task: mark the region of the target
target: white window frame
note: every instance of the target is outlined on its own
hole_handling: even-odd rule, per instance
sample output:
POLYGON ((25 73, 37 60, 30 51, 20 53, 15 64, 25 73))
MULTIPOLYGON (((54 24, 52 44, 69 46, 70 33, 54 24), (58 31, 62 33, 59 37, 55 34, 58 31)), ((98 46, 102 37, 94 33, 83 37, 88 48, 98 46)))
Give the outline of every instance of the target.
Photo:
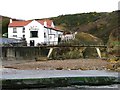
POLYGON ((17 28, 15 26, 13 29, 13 33, 17 33, 17 28))
POLYGON ((22 32, 23 33, 25 33, 25 27, 23 27, 22 32))
POLYGON ((17 37, 17 35, 13 35, 13 37, 17 37))

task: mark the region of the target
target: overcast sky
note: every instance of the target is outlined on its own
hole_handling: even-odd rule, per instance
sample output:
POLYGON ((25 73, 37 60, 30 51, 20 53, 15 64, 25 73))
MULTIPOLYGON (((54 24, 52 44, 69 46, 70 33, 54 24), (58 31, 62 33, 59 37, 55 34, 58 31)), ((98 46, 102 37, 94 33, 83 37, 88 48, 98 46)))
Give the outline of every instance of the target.
POLYGON ((29 19, 46 18, 53 17, 61 15, 70 14, 80 13, 89 12, 111 12, 117 10, 118 10, 118 3, 120 0, 0 0, 0 15, 8 16, 13 18, 22 19, 29 19))

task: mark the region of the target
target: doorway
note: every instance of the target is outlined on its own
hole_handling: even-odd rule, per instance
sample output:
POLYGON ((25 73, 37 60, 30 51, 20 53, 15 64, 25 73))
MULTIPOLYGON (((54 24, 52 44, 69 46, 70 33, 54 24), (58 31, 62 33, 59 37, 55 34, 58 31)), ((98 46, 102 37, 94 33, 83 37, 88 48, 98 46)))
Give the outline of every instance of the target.
POLYGON ((35 41, 34 40, 30 40, 30 46, 34 46, 35 45, 35 41))

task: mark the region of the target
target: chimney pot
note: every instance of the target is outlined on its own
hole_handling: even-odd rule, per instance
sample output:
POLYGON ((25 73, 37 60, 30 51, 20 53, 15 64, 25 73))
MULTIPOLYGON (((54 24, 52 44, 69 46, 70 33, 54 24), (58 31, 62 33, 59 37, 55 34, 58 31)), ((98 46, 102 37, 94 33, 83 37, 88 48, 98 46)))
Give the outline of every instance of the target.
POLYGON ((10 19, 10 23, 12 23, 12 19, 10 19))
POLYGON ((47 26, 47 22, 45 21, 44 21, 44 26, 48 27, 47 26))

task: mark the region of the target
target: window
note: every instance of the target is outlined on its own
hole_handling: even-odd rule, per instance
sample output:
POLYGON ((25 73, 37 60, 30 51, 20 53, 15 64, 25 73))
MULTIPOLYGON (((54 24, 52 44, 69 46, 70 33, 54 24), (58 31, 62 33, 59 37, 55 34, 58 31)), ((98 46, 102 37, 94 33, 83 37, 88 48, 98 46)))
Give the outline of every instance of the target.
POLYGON ((61 34, 58 34, 58 37, 61 37, 61 34))
POLYGON ((25 38, 25 35, 23 35, 23 38, 25 38))
POLYGON ((52 36, 49 36, 49 39, 52 39, 52 36))
POLYGON ((48 29, 49 34, 52 34, 52 30, 50 29, 48 29))
POLYGON ((31 39, 33 37, 38 37, 38 31, 30 31, 30 35, 31 39))
POLYGON ((44 38, 46 38, 47 37, 45 31, 44 34, 44 38))
POLYGON ((50 30, 50 33, 49 34, 53 33, 52 32, 51 28, 50 30))
POLYGON ((13 37, 17 37, 17 35, 13 35, 13 37))
POLYGON ((23 27, 23 31, 21 32, 25 33, 25 27, 23 27))
POLYGON ((13 28, 13 33, 17 33, 17 28, 13 28))

